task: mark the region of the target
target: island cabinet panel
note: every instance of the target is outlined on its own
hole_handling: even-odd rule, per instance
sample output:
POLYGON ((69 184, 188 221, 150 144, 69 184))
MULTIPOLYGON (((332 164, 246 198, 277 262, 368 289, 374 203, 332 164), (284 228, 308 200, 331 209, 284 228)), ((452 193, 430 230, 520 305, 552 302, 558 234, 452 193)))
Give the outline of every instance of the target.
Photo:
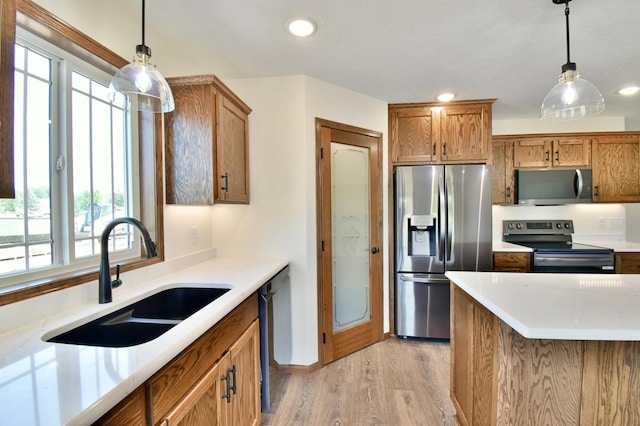
POLYGON ((640 252, 616 252, 614 256, 615 256, 615 272, 618 274, 640 274, 640 252))
MULTIPOLYGON (((215 202, 228 203, 249 203, 248 116, 252 110, 215 76, 211 75, 168 78, 174 97, 176 109, 164 115, 165 143, 166 194, 167 204, 211 204, 215 202)), ((163 119, 158 115, 158 121, 163 119)))
POLYGON ((600 341, 588 341, 586 347, 584 387, 586 391, 582 403, 583 410, 581 425, 587 426, 604 425, 640 425, 640 342, 600 341))
POLYGON ((525 338, 453 283, 452 287, 451 380, 451 398, 456 411, 457 422, 461 425, 491 426, 532 425, 640 425, 640 341, 597 341, 525 338))
POLYGON ((593 200, 599 202, 640 202, 640 137, 636 135, 612 135, 610 136, 600 136, 593 142, 593 200))
POLYGON ((491 158, 491 115, 493 99, 485 100, 453 102, 445 104, 439 103, 389 104, 390 158, 393 164, 456 163, 489 163, 491 158))

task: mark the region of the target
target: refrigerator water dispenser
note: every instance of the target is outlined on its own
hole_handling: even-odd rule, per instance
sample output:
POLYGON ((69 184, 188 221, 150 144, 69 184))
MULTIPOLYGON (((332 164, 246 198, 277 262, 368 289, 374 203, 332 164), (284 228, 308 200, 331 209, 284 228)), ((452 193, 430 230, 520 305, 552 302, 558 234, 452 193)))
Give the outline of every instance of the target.
POLYGON ((432 215, 413 215, 408 218, 408 227, 409 243, 408 250, 410 256, 430 256, 435 254, 436 246, 436 218, 432 215))

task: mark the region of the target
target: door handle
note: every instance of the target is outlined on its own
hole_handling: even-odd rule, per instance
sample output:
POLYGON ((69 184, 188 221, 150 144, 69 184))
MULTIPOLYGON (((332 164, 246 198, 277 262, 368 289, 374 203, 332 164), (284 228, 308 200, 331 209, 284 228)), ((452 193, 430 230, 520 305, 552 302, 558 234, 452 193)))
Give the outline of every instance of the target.
POLYGON ((374 247, 371 249, 371 253, 374 254, 375 254, 379 253, 379 249, 378 247, 374 247))

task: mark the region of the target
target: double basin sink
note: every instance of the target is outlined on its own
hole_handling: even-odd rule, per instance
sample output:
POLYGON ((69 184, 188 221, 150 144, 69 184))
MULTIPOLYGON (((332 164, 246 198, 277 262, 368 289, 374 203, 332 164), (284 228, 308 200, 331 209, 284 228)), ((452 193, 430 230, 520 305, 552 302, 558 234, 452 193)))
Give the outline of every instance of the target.
POLYGON ((231 289, 227 287, 220 286, 216 287, 176 287, 161 291, 131 304, 116 311, 47 339, 48 342, 107 347, 128 347, 148 342, 156 338, 223 295, 231 289))

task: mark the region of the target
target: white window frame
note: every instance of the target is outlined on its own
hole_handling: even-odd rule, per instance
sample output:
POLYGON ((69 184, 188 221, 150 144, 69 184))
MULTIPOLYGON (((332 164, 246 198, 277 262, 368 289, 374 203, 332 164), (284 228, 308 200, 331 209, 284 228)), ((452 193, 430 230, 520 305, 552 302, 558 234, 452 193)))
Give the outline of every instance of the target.
MULTIPOLYGON (((51 166, 51 227, 53 242, 53 263, 48 266, 26 271, 18 271, 0 275, 0 288, 22 284, 31 284, 39 280, 78 271, 97 268, 99 260, 99 249, 96 255, 79 258, 75 258, 74 204, 72 163, 73 165, 73 147, 71 127, 71 98, 72 94, 71 75, 74 70, 93 80, 108 86, 112 76, 93 65, 19 27, 17 27, 16 42, 53 59, 52 81, 57 81, 59 86, 65 84, 60 90, 52 92, 52 123, 50 156, 51 166), (56 172, 56 160, 59 154, 63 156, 65 165, 61 172, 56 172), (58 74, 66 74, 66 79, 60 79, 58 74)), ((135 165, 140 164, 137 119, 137 114, 128 113, 130 153, 125 164, 129 181, 128 216, 140 217, 140 178, 135 165)), ((110 252, 111 263, 139 258, 141 251, 141 241, 130 226, 129 230, 131 249, 110 252)))

